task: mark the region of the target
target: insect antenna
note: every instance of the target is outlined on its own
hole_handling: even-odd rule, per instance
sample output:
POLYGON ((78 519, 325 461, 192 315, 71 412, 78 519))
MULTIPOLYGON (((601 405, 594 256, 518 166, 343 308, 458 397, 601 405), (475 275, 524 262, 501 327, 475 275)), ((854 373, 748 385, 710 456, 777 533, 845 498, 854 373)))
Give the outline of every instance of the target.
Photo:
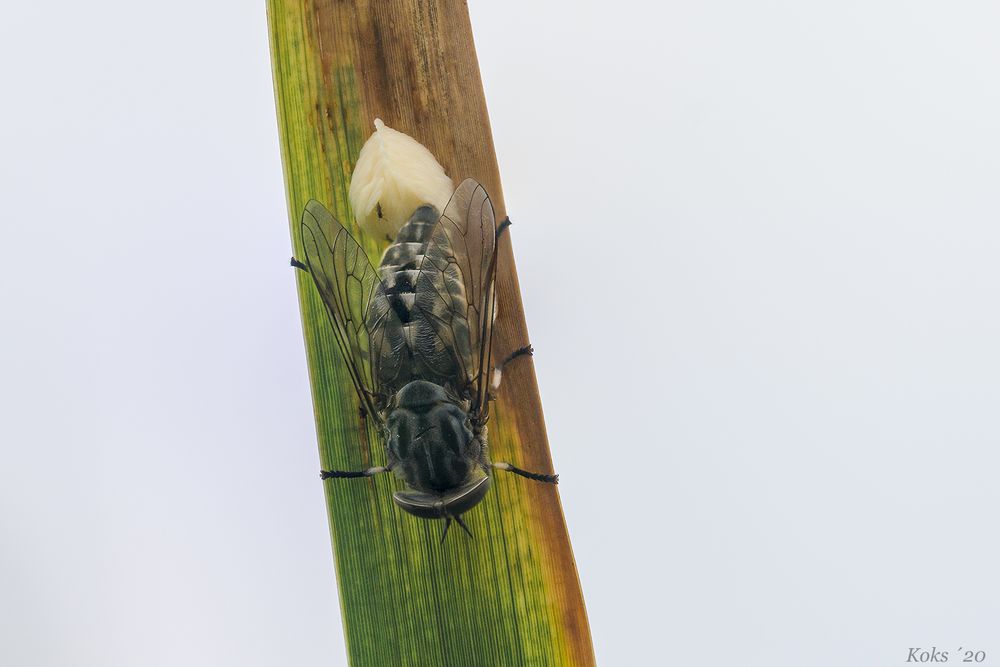
POLYGON ((454 515, 454 519, 463 530, 467 533, 470 538, 474 536, 471 531, 458 514, 454 515))
POLYGON ((446 516, 444 517, 445 521, 445 527, 439 544, 443 544, 451 524, 453 520, 467 533, 469 537, 473 537, 473 534, 466 524, 457 513, 456 515, 446 516))

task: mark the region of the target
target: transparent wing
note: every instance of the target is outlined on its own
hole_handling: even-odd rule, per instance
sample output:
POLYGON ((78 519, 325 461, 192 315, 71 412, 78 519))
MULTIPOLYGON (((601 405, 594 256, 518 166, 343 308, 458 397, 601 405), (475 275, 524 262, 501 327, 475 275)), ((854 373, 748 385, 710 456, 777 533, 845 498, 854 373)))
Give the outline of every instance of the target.
POLYGON ((382 369, 389 373, 400 364, 399 351, 388 344, 385 329, 395 316, 385 305, 384 286, 364 251, 350 234, 323 205, 311 199, 303 212, 301 223, 301 236, 305 254, 305 263, 327 308, 338 345, 348 367, 354 385, 363 406, 380 423, 381 418, 376 407, 382 395, 380 378, 382 369))
POLYGON ((430 324, 437 339, 435 347, 452 351, 452 357, 460 370, 462 384, 473 391, 473 409, 477 411, 488 404, 486 393, 492 340, 493 311, 495 306, 493 284, 496 256, 496 224, 494 211, 486 190, 474 179, 467 179, 458 187, 437 223, 428 244, 417 277, 415 303, 430 324))

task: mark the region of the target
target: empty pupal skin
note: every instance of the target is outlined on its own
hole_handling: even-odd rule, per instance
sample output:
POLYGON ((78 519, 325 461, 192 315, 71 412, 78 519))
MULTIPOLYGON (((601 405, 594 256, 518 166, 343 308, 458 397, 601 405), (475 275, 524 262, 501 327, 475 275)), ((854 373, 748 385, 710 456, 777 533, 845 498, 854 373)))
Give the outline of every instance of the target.
POLYGON ((452 182, 430 151, 412 137, 386 126, 381 119, 374 119, 375 131, 362 147, 353 173, 349 191, 349 197, 355 217, 368 233, 384 239, 393 239, 415 209, 424 204, 429 204, 442 211, 454 190, 452 182))

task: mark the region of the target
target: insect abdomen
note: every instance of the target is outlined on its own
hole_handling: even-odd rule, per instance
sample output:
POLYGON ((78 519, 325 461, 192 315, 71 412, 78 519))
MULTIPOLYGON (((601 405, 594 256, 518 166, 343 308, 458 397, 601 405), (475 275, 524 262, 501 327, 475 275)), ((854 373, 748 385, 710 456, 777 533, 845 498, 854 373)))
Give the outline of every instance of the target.
MULTIPOLYGON (((395 241, 384 253, 379 268, 384 289, 380 298, 385 300, 383 307, 373 309, 374 317, 388 309, 393 311, 399 321, 386 323, 385 334, 389 351, 396 362, 383 365, 392 371, 391 377, 381 377, 383 384, 390 392, 415 379, 426 379, 448 387, 460 394, 469 385, 468 369, 472 368, 468 325, 464 314, 467 310, 465 289, 461 273, 456 266, 442 274, 437 266, 433 277, 421 276, 420 267, 425 258, 430 242, 448 243, 447 235, 433 237, 440 214, 432 205, 418 207, 400 231, 395 241)), ((446 256, 452 249, 445 247, 446 256)))
POLYGON ((400 230, 393 244, 386 249, 380 265, 380 271, 390 306, 402 323, 408 326, 413 320, 413 308, 418 270, 439 215, 437 209, 432 206, 426 205, 417 209, 400 230))

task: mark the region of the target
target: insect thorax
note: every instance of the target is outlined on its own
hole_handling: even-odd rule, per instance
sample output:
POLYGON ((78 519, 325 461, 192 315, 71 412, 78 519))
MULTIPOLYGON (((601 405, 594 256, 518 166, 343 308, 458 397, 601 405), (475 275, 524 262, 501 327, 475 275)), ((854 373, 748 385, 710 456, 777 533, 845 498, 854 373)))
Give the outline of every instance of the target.
POLYGON ((387 448, 397 473, 413 488, 429 492, 440 492, 454 489, 467 481, 480 463, 482 448, 480 442, 472 433, 466 408, 456 403, 440 385, 418 379, 404 386, 393 399, 387 419, 387 448))

